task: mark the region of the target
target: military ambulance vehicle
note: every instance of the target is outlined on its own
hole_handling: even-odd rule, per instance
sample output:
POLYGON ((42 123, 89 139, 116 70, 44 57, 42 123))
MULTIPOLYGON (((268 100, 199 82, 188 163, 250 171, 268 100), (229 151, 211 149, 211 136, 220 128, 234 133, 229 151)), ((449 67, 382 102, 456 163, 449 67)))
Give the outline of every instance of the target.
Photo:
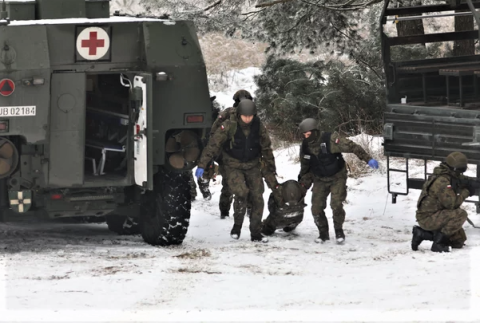
MULTIPOLYGON (((408 7, 398 7, 396 2, 385 0, 381 19, 381 33, 383 62, 386 76, 387 104, 384 113, 384 153, 387 158, 388 176, 388 188, 394 204, 398 195, 407 195, 410 189, 421 189, 428 176, 432 170, 427 169, 427 161, 443 161, 451 152, 460 151, 468 157, 469 163, 480 165, 480 57, 477 44, 474 49, 474 42, 478 43, 480 19, 480 1, 439 1, 426 5, 416 5, 408 7), (448 42, 452 45, 456 42, 470 42, 472 51, 469 55, 456 56, 446 55, 447 51, 440 51, 440 55, 426 59, 398 60, 394 54, 397 51, 414 47, 419 48, 448 42), (396 35, 388 31, 388 27, 404 21, 421 20, 424 25, 434 19, 444 19, 436 24, 442 23, 441 29, 425 28, 425 32, 412 35, 396 35), (424 169, 423 176, 411 176, 409 169, 409 159, 423 160, 424 169), (454 19, 461 16, 470 17, 473 22, 469 28, 455 28, 454 19), (405 162, 404 167, 392 168, 390 161, 391 156, 405 162), (394 183, 404 183, 400 189, 391 183, 395 176, 394 183), (397 181, 404 175, 405 182, 397 181)), ((480 177, 480 167, 477 166, 477 178, 480 177)))
POLYGON ((0 214, 13 216, 28 212, 52 218, 96 216, 105 216, 110 229, 119 233, 141 233, 145 241, 153 245, 181 244, 187 232, 191 208, 188 171, 194 167, 202 148, 201 142, 211 124, 212 105, 210 100, 205 66, 193 23, 186 21, 110 16, 109 0, 12 0, 1 3, 0 39, 0 214))

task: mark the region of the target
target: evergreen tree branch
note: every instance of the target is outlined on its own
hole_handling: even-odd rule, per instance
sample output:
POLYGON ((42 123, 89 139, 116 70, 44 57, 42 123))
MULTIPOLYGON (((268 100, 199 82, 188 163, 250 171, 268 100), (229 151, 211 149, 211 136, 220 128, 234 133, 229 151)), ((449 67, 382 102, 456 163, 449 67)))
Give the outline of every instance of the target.
POLYGON ((356 0, 351 0, 346 2, 346 3, 339 5, 326 5, 320 4, 319 5, 318 0, 316 4, 305 0, 302 0, 302 2, 309 5, 318 7, 324 9, 335 11, 354 11, 367 8, 368 6, 384 1, 382 0, 372 0, 367 2, 356 4, 351 4, 356 0))
MULTIPOLYGON (((357 57, 353 54, 353 51, 351 51, 350 54, 354 59, 363 64, 369 69, 381 80, 383 80, 382 76, 368 63, 365 61, 357 57)), ((352 41, 354 41, 355 40, 343 32, 332 23, 330 23, 333 28, 342 35, 348 39, 352 41)))
POLYGON ((263 8, 263 9, 255 11, 248 12, 244 13, 241 13, 241 15, 248 16, 254 15, 263 11, 267 9, 268 8, 263 8))
POLYGON ((211 5, 204 9, 203 10, 203 11, 207 11, 221 4, 223 0, 220 0, 215 3, 211 5))
POLYGON ((370 64, 356 56, 351 51, 350 55, 358 62, 364 65, 369 69, 381 80, 383 80, 383 78, 370 64))
POLYGON ((255 5, 255 8, 269 7, 273 6, 277 4, 289 2, 294 1, 296 0, 277 0, 275 1, 271 1, 273 2, 266 3, 255 5))
POLYGON ((299 26, 302 21, 308 16, 309 16, 310 13, 306 13, 306 14, 299 18, 297 22, 292 27, 287 30, 283 31, 278 31, 281 33, 288 33, 290 32, 299 26))

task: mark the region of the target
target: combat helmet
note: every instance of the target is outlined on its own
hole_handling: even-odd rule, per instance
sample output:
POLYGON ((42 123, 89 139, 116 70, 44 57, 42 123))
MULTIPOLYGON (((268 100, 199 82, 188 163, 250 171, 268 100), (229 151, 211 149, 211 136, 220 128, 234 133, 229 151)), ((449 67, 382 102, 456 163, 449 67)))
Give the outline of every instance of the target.
POLYGON ((250 100, 242 100, 239 102, 236 112, 237 110, 238 115, 252 116, 257 114, 257 111, 256 106, 254 102, 250 100))
POLYGON ((290 205, 296 205, 300 202, 303 197, 302 192, 300 185, 297 181, 293 180, 288 180, 282 184, 282 190, 283 200, 290 205))
POLYGON ((304 119, 299 125, 299 129, 300 133, 304 133, 310 131, 316 130, 318 121, 312 118, 306 118, 308 119, 304 119))
POLYGON ((447 164, 452 170, 457 171, 461 173, 465 172, 467 168, 467 158, 463 153, 459 152, 453 152, 448 155, 445 160, 447 164))
POLYGON ((234 94, 233 98, 234 102, 234 107, 237 107, 241 100, 245 100, 244 99, 252 101, 253 99, 253 98, 250 93, 250 92, 247 91, 242 89, 243 90, 239 90, 234 94))

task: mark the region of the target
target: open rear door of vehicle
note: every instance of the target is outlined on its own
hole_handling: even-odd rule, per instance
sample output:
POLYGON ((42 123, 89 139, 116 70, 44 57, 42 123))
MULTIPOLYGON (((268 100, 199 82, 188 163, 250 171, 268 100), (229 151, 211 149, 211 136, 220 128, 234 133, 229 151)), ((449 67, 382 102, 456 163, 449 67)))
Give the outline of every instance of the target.
POLYGON ((132 102, 133 108, 136 115, 135 118, 133 133, 134 133, 134 169, 135 183, 140 186, 149 190, 153 190, 153 153, 152 100, 152 75, 140 73, 135 75, 132 90, 134 99, 132 102))

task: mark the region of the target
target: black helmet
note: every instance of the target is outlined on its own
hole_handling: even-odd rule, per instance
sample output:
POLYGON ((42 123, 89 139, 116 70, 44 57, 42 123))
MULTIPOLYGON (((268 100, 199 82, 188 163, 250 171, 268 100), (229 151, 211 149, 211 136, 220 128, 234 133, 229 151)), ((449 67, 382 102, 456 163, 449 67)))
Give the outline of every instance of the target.
POLYGON ((282 184, 282 193, 284 201, 290 205, 294 205, 298 204, 303 197, 300 185, 297 181, 293 180, 288 180, 282 184))
POLYGON ((466 171, 467 167, 467 158, 463 153, 459 152, 453 152, 446 157, 446 161, 447 165, 455 171, 458 171, 462 173, 466 171))
POLYGON ((233 98, 234 102, 234 107, 237 107, 240 101, 243 100, 253 100, 253 98, 250 93, 250 92, 247 91, 242 89, 243 90, 239 90, 234 94, 233 98))
POLYGON ((256 106, 254 102, 250 100, 241 100, 238 105, 237 109, 237 113, 240 115, 250 116, 258 114, 257 113, 257 111, 256 106))
POLYGON ((318 121, 312 118, 306 118, 308 119, 304 119, 299 125, 299 129, 300 133, 304 133, 309 131, 316 130, 318 121))

